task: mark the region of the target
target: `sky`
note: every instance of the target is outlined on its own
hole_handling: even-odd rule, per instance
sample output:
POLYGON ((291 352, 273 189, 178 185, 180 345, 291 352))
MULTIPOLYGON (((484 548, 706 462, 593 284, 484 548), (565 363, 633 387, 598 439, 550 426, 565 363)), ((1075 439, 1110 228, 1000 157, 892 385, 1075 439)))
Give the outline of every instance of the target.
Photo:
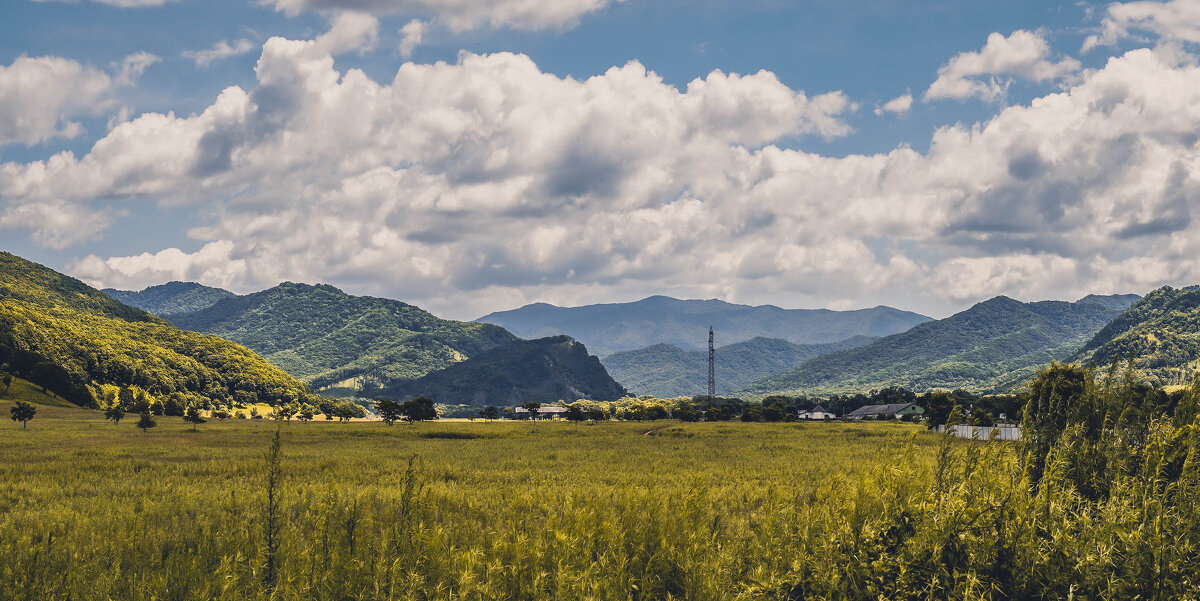
POLYGON ((101 286, 135 290, 173 280, 194 281, 246 294, 286 281, 333 284, 348 292, 397 298, 450 318, 469 319, 534 302, 570 305, 631 301, 655 294, 797 308, 853 309, 884 304, 940 318, 1001 293, 1022 300, 1063 299, 1200 283, 1200 35, 1200 0, 1120 2, 932 0, 8 0, 0 4, 0 248, 101 286))

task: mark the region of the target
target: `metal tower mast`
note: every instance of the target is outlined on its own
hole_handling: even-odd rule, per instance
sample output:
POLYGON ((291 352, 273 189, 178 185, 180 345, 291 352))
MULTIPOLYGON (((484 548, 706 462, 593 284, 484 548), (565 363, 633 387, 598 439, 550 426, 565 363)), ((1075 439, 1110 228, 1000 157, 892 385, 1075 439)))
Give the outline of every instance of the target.
POLYGON ((714 336, 712 327, 710 325, 708 340, 708 387, 707 392, 710 399, 715 398, 715 359, 714 336))

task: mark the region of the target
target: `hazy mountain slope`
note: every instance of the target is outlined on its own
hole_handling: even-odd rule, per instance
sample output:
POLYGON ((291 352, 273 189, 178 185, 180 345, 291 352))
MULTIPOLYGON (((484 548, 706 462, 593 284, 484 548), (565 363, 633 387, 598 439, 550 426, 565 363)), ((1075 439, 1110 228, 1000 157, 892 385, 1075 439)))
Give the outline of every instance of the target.
POLYGON ((216 337, 184 331, 147 312, 120 303, 79 281, 8 253, 0 252, 0 363, 8 363, 15 374, 45 386, 78 404, 87 405, 94 403, 97 384, 136 385, 155 395, 183 394, 193 400, 229 401, 235 398, 265 402, 300 398, 308 393, 302 384, 244 347, 216 337))
POLYGON ((1151 293, 1118 316, 1092 337, 1071 359, 1084 363, 1094 362, 1102 368, 1115 362, 1122 363, 1132 356, 1135 368, 1143 372, 1151 382, 1159 385, 1188 384, 1200 369, 1200 292, 1194 288, 1177 289, 1165 287, 1151 293))
POLYGON ((847 311, 794 309, 790 310, 768 305, 758 307, 733 304, 718 300, 680 300, 662 296, 654 296, 636 302, 592 305, 566 308, 541 303, 487 315, 475 321, 499 325, 524 338, 534 338, 562 334, 572 336, 601 357, 616 352, 635 350, 662 343, 671 344, 686 350, 706 349, 708 326, 715 328, 718 344, 726 345, 759 337, 780 338, 796 344, 830 343, 860 335, 876 337, 901 332, 930 319, 918 314, 886 307, 847 311))
POLYGON ((512 406, 528 402, 548 403, 560 400, 571 401, 582 399, 613 401, 625 396, 625 390, 611 378, 597 358, 588 354, 586 347, 564 335, 528 341, 522 340, 506 347, 493 350, 414 380, 397 382, 383 390, 382 396, 396 398, 426 396, 439 403, 455 404, 512 406))
MULTIPOLYGON (((611 376, 635 394, 648 394, 663 398, 704 394, 707 388, 707 351, 685 351, 676 346, 664 343, 633 351, 614 353, 601 360, 611 376)), ((795 344, 782 339, 761 337, 717 348, 715 355, 716 388, 717 394, 729 394, 746 386, 759 379, 786 371, 811 358, 831 352, 864 345, 873 342, 874 338, 861 336, 835 343, 805 345, 795 344)))
POLYGON ((234 296, 232 292, 217 288, 208 287, 197 283, 173 281, 165 284, 149 287, 137 292, 116 290, 111 288, 100 290, 105 294, 126 305, 142 309, 159 316, 164 316, 201 310, 209 307, 221 300, 234 296))
POLYGON ((517 337, 494 325, 443 320, 417 307, 398 301, 380 298, 351 296, 331 286, 285 283, 270 289, 249 295, 227 298, 204 310, 170 317, 172 321, 183 328, 217 335, 243 344, 261 354, 272 363, 318 388, 350 380, 363 379, 384 384, 392 381, 416 378, 492 349, 515 342, 517 337))
POLYGON ((977 391, 1007 390, 1017 387, 1035 373, 1036 369, 1052 361, 1066 358, 1120 313, 1123 299, 1109 296, 1102 303, 1093 298, 1070 303, 1058 301, 1024 303, 1001 296, 981 303, 948 318, 921 324, 906 332, 886 337, 864 346, 817 357, 788 372, 755 382, 746 389, 756 393, 799 390, 814 392, 866 390, 891 385, 900 385, 919 391, 941 388, 964 388, 977 391))

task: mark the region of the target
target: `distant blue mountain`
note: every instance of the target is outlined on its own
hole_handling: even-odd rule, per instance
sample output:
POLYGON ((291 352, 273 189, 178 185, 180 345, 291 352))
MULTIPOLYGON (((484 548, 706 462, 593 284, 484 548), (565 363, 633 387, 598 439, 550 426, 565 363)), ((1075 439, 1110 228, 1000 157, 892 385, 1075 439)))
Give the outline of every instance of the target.
MULTIPOLYGON (((610 375, 633 393, 639 395, 647 394, 662 398, 697 395, 705 393, 707 385, 707 354, 705 350, 685 351, 676 346, 664 343, 637 350, 614 353, 601 360, 610 375)), ((744 387, 757 380, 789 370, 807 360, 820 355, 868 344, 876 338, 858 336, 836 343, 810 344, 795 344, 785 340, 761 337, 716 348, 715 356, 716 392, 720 395, 727 395, 744 387)))
POLYGON ((168 283, 149 287, 139 292, 118 290, 110 288, 101 290, 103 293, 123 304, 135 307, 160 316, 174 315, 201 310, 212 306, 221 300, 235 296, 232 292, 191 282, 172 281, 168 283))
POLYGON ((718 300, 683 300, 662 296, 653 296, 636 302, 591 305, 578 307, 559 307, 543 303, 532 304, 518 309, 489 314, 475 321, 499 325, 523 338, 532 339, 562 334, 572 336, 600 357, 616 352, 635 350, 658 344, 672 344, 686 351, 706 348, 708 327, 714 327, 718 344, 726 345, 761 337, 782 339, 795 344, 816 344, 837 342, 857 336, 881 337, 905 331, 918 324, 930 321, 929 317, 884 306, 850 311, 836 311, 825 309, 785 309, 771 305, 757 306, 738 305, 718 300))

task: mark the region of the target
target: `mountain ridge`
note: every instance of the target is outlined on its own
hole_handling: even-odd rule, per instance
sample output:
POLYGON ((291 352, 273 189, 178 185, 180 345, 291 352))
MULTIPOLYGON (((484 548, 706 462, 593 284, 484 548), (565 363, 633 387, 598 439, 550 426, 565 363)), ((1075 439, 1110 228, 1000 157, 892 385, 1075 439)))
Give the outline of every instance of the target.
POLYGON ((705 349, 708 326, 713 327, 721 344, 742 342, 759 336, 783 339, 796 344, 832 343, 858 335, 881 336, 899 332, 931 319, 922 315, 885 306, 847 311, 824 309, 783 309, 773 305, 740 305, 717 299, 701 300, 683 300, 657 294, 631 303, 608 303, 569 307, 560 307, 546 303, 533 303, 516 309, 491 313, 474 321, 502 326, 517 335, 527 339, 562 334, 574 337, 600 356, 644 348, 660 343, 669 343, 686 350, 705 349))
POLYGON ((1121 312, 1116 308, 1129 299, 1115 296, 1102 303, 1093 298, 1070 303, 1063 301, 1040 301, 1024 303, 1005 296, 996 296, 949 317, 920 324, 905 332, 885 337, 865 346, 831 353, 809 360, 792 370, 753 383, 744 390, 756 394, 801 390, 809 392, 844 392, 898 385, 918 391, 960 388, 985 392, 1005 392, 1016 388, 1041 366, 1068 356, 1121 312))

